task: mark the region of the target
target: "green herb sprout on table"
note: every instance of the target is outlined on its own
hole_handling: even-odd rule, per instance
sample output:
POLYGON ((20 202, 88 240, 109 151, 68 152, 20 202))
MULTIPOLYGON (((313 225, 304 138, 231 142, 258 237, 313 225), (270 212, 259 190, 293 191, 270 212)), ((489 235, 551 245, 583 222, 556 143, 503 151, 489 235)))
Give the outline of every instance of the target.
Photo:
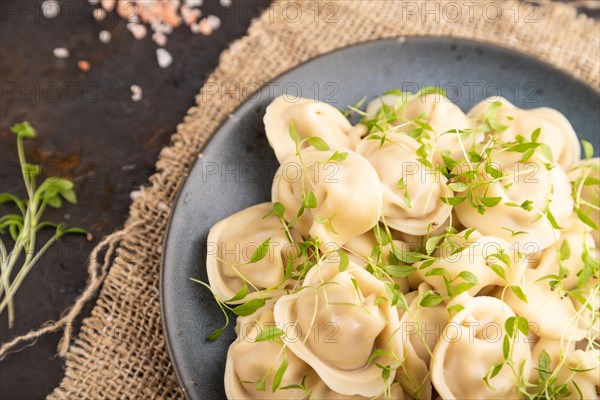
POLYGON ((85 229, 72 227, 68 228, 64 224, 46 221, 42 219, 46 207, 61 208, 64 200, 75 205, 77 201, 73 183, 67 179, 56 177, 48 177, 38 187, 37 178, 41 172, 41 166, 27 163, 24 152, 24 140, 34 138, 37 134, 34 128, 27 122, 22 122, 11 127, 11 131, 17 136, 17 148, 20 167, 28 198, 21 199, 17 196, 9 193, 0 193, 0 204, 11 203, 16 207, 19 213, 8 213, 0 217, 0 234, 4 235, 8 234, 14 242, 12 249, 8 248, 4 241, 0 237, 0 256, 1 260, 0 281, 0 315, 7 309, 9 327, 13 326, 15 320, 13 298, 27 275, 48 249, 63 236, 70 233, 86 234, 85 229), (43 244, 37 242, 37 233, 44 228, 55 228, 55 234, 43 244))

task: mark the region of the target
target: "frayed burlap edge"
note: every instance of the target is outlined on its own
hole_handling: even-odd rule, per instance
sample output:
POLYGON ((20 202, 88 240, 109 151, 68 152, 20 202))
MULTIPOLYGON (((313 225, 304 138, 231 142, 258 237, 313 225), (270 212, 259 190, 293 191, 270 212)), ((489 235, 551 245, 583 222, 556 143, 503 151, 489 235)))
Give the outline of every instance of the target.
MULTIPOLYGON (((110 267, 90 268, 90 286, 73 309, 77 311, 102 284, 96 305, 71 344, 70 327, 76 312, 69 312, 61 325, 67 327, 59 352, 66 360, 65 378, 49 397, 53 399, 144 398, 173 398, 181 395, 164 342, 160 318, 159 277, 162 243, 172 203, 178 190, 206 141, 222 122, 250 93, 222 96, 220 88, 237 84, 242 87, 268 81, 305 60, 344 46, 382 38, 410 36, 449 36, 496 44, 529 54, 547 62, 600 89, 600 25, 565 5, 543 2, 539 9, 509 1, 480 1, 460 4, 464 12, 460 20, 435 10, 435 3, 427 2, 433 13, 426 15, 424 2, 400 2, 395 0, 320 2, 320 9, 325 11, 315 18, 313 0, 275 2, 249 30, 248 36, 235 42, 221 57, 219 65, 197 98, 197 106, 191 108, 173 136, 171 145, 162 150, 156 165, 157 171, 149 180, 149 185, 141 190, 133 203, 124 229, 109 237, 102 243, 103 249, 118 249, 110 267), (292 18, 294 10, 301 10, 303 16, 298 20, 292 18), (407 3, 417 5, 417 11, 407 9, 407 3), (500 19, 493 9, 501 11, 500 19), (486 8, 490 14, 481 13, 486 8)), ((438 2, 441 8, 448 3, 438 2)))

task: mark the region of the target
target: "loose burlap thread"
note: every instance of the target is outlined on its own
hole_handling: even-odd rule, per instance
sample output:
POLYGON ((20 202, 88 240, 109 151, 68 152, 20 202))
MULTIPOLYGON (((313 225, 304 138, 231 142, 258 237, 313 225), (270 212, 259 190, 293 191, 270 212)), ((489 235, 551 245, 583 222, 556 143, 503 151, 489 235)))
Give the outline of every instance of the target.
MULTIPOLYGON (((160 318, 159 275, 162 246, 170 210, 177 192, 206 141, 222 122, 250 93, 224 94, 220 91, 208 90, 206 85, 197 97, 197 106, 191 108, 173 136, 171 145, 163 149, 156 164, 157 171, 133 202, 124 230, 110 236, 101 245, 115 254, 105 266, 93 259, 90 268, 90 286, 73 309, 80 310, 83 303, 101 286, 97 301, 76 337, 72 341, 70 327, 76 312, 69 312, 57 326, 67 328, 58 353, 66 359, 65 376, 60 386, 49 395, 51 399, 86 399, 113 398, 142 399, 182 397, 165 345, 160 318), (98 265, 102 265, 100 272, 95 271, 98 265)), ((565 5, 542 2, 539 7, 510 1, 490 0, 450 2, 458 5, 463 15, 453 14, 448 2, 384 0, 365 1, 361 0, 323 1, 319 3, 320 13, 315 14, 315 0, 275 1, 250 28, 247 36, 235 42, 221 56, 219 66, 208 79, 211 88, 232 86, 249 87, 259 82, 266 82, 305 60, 344 46, 382 38, 413 36, 440 36, 470 39, 511 48, 537 57, 600 89, 600 25, 565 5)))

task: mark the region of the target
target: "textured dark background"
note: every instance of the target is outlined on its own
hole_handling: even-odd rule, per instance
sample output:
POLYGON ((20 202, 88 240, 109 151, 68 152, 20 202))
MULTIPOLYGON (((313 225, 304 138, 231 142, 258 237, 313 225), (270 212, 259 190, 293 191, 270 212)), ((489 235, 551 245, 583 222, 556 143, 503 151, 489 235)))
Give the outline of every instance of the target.
MULTIPOLYGON (((154 164, 160 149, 166 145, 207 77, 217 64, 219 54, 234 40, 244 35, 250 22, 268 2, 252 0, 243 6, 236 2, 225 12, 216 1, 205 0, 204 11, 221 17, 224 25, 208 37, 192 34, 187 27, 178 28, 170 36, 166 47, 175 60, 169 68, 161 69, 156 63, 155 46, 149 36, 142 40, 135 40, 115 13, 100 22, 93 20, 88 0, 61 0, 63 13, 53 20, 45 20, 40 11, 41 1, 1 0, 0 5, 0 68, 1 85, 0 122, 0 191, 25 195, 18 168, 14 135, 8 130, 12 124, 26 119, 38 130, 38 138, 25 143, 28 161, 41 164, 49 174, 67 177, 75 182, 79 203, 47 214, 49 219, 83 227, 92 232, 94 239, 90 242, 79 236, 68 237, 58 244, 31 271, 15 299, 16 327, 8 330, 6 312, 0 320, 0 343, 57 318, 81 294, 87 279, 87 256, 97 242, 123 224, 127 216, 131 192, 143 184, 154 171, 154 164), (129 87, 133 82, 143 88, 143 101, 132 103, 129 87), (72 56, 65 60, 53 57, 53 48, 68 47, 72 56), (76 65, 78 59, 88 59, 92 66, 89 73, 80 72, 76 65), (102 29, 112 32, 112 42, 103 45, 97 38, 102 29)), ((63 363, 55 354, 60 335, 54 334, 40 339, 36 345, 6 357, 0 364, 0 399, 41 399, 58 385, 63 374, 63 363)))
MULTIPOLYGON (((9 330, 5 314, 0 320, 0 339, 2 343, 58 317, 61 312, 71 305, 84 288, 87 278, 87 256, 99 239, 122 225, 127 215, 131 192, 144 183, 154 170, 154 163, 160 149, 165 146, 208 75, 217 64, 219 55, 230 42, 244 34, 251 19, 267 6, 268 0, 237 0, 226 13, 215 1, 205 0, 204 9, 221 17, 224 25, 210 37, 191 34, 188 28, 175 29, 166 47, 174 57, 173 65, 164 70, 157 66, 155 52, 156 46, 148 37, 138 41, 126 30, 125 23, 113 13, 100 23, 94 20, 87 0, 62 0, 64 13, 52 20, 44 20, 40 10, 41 0, 0 0, 0 191, 24 194, 16 156, 14 135, 8 129, 16 122, 28 119, 37 129, 40 137, 25 144, 28 161, 41 164, 50 175, 60 175, 75 181, 80 204, 49 213, 48 218, 87 228, 95 237, 90 242, 79 236, 67 237, 36 265, 21 288, 15 300, 16 326, 9 330), (143 101, 136 103, 131 102, 129 87, 133 82, 143 88, 143 101), (64 60, 56 59, 51 52, 58 46, 71 49, 71 58, 64 60), (89 73, 80 72, 76 65, 78 59, 88 59, 93 67, 89 73), (113 33, 110 44, 99 43, 98 34, 103 28, 113 33)), ((60 334, 42 337, 35 346, 8 356, 0 364, 0 399, 41 399, 58 385, 63 374, 63 362, 55 356, 60 334)), ((600 12, 583 9, 587 14, 598 18, 600 12)))

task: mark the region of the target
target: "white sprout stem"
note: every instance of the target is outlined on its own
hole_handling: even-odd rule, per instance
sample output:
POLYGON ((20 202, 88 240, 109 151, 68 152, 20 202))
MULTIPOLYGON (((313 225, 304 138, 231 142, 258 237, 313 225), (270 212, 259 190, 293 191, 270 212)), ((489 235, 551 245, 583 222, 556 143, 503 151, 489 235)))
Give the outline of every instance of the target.
MULTIPOLYGON (((28 273, 37 262, 42 256, 48 248, 58 240, 59 236, 60 235, 56 234, 50 239, 49 239, 34 257, 30 259, 29 263, 25 263, 15 278, 15 280, 7 291, 4 299, 0 305, 0 315, 6 306, 12 304, 12 297, 19 288, 22 282, 28 273)), ((9 326, 11 323, 9 319, 9 326)))

